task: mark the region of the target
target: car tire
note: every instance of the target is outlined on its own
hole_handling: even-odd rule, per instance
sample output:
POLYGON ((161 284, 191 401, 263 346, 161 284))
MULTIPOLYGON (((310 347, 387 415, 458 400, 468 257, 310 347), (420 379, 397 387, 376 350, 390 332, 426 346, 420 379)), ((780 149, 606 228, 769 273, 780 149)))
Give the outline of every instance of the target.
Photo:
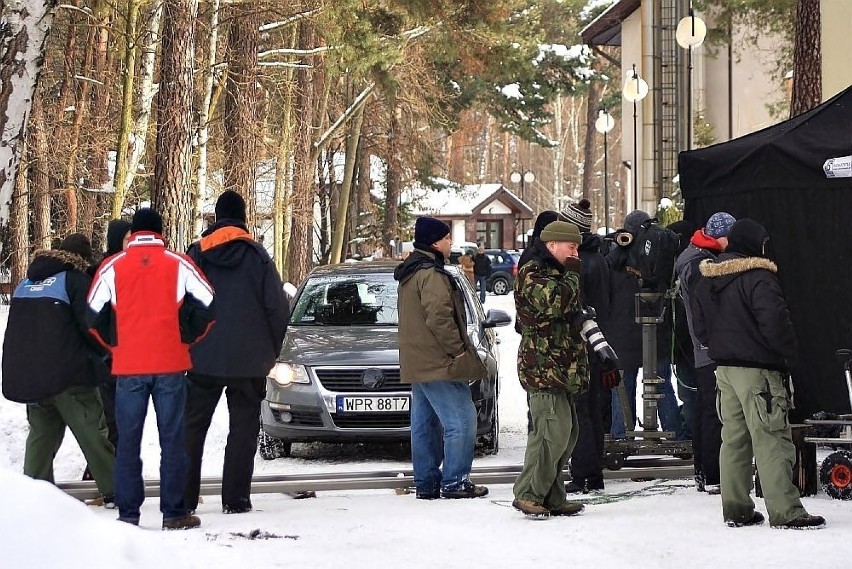
POLYGON ((499 295, 505 295, 509 293, 511 289, 510 285, 508 280, 502 277, 498 277, 493 280, 491 287, 494 294, 499 295))
POLYGON ((496 395, 492 405, 491 423, 491 427, 488 432, 477 436, 476 447, 476 455, 494 455, 498 453, 499 449, 499 415, 496 395))
POLYGON ((290 456, 292 443, 276 437, 267 434, 261 429, 258 436, 258 451, 261 458, 265 460, 273 460, 290 456))

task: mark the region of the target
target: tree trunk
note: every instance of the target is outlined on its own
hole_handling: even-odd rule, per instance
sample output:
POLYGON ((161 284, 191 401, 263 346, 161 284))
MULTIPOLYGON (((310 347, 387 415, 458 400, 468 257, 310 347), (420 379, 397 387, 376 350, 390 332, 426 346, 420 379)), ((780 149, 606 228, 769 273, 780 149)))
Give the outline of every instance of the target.
POLYGON ((137 27, 141 0, 128 0, 125 29, 124 77, 122 87, 122 101, 120 125, 117 140, 116 167, 114 179, 114 191, 111 212, 112 218, 116 219, 120 217, 128 189, 128 156, 132 125, 134 84, 137 54, 137 27))
MULTIPOLYGON (((296 79, 295 114, 296 121, 294 143, 294 174, 292 204, 292 222, 288 260, 288 275, 290 282, 298 285, 310 270, 313 254, 313 230, 316 166, 313 159, 313 135, 315 124, 319 122, 315 117, 316 105, 316 86, 314 82, 315 68, 298 68, 295 74, 296 79)), ((308 49, 314 47, 316 33, 314 24, 308 20, 301 20, 298 43, 299 49, 308 49)), ((306 55, 300 63, 307 64, 315 63, 320 58, 306 55)))
POLYGON ((31 159, 29 167, 30 171, 30 197, 28 201, 32 204, 33 218, 33 243, 36 248, 43 249, 50 249, 51 241, 51 190, 49 173, 49 146, 45 123, 44 110, 41 96, 37 95, 34 99, 30 124, 29 152, 31 159))
POLYGON ((191 208, 189 203, 190 151, 193 79, 194 25, 197 9, 197 0, 165 0, 160 75, 160 86, 157 99, 158 130, 156 140, 156 156, 151 204, 163 216, 164 236, 169 247, 179 251, 185 250, 188 245, 192 223, 190 217, 191 208))
POLYGON ((0 18, 0 71, 0 222, 9 218, 9 203, 15 190, 17 168, 22 156, 22 148, 25 143, 28 118, 38 79, 44 60, 45 45, 53 18, 55 0, 35 0, 28 2, 3 2, 0 18))
POLYGON ((394 96, 389 105, 389 114, 387 142, 387 163, 385 215, 382 233, 382 244, 385 256, 393 256, 394 248, 391 241, 399 247, 400 225, 400 200, 402 180, 402 169, 400 141, 401 130, 399 122, 400 110, 394 96))
POLYGON ((231 5, 228 39, 228 76, 226 86, 224 121, 225 140, 224 183, 225 190, 232 190, 242 195, 246 203, 247 225, 253 234, 255 227, 256 193, 255 184, 258 156, 258 141, 262 138, 260 113, 262 93, 258 85, 258 49, 260 20, 258 10, 253 2, 242 2, 231 5))
POLYGON ((145 32, 140 40, 142 53, 137 106, 138 114, 135 120, 130 142, 130 152, 127 171, 126 190, 129 191, 145 151, 154 97, 158 92, 153 80, 156 60, 157 47, 160 42, 160 29, 163 13, 163 0, 152 0, 147 15, 145 32))
MULTIPOLYGON (((29 191, 27 185, 27 174, 28 165, 25 157, 20 163, 20 167, 16 173, 16 177, 12 199, 12 209, 9 221, 11 257, 10 259, 11 283, 13 287, 25 277, 29 260, 29 235, 28 231, 29 191)), ((25 142, 21 147, 21 153, 25 152, 27 146, 25 142)))
POLYGON ((370 191, 372 188, 370 152, 366 144, 366 140, 363 135, 360 140, 357 157, 358 163, 357 188, 356 205, 354 219, 354 228, 358 235, 364 235, 369 233, 371 238, 369 242, 360 242, 358 252, 362 255, 371 255, 375 249, 374 229, 376 224, 375 209, 370 191))
MULTIPOLYGON (((598 114, 603 85, 601 81, 594 79, 590 81, 587 95, 585 137, 583 149, 583 158, 582 197, 592 202, 592 211, 596 210, 597 204, 594 203, 592 190, 598 151, 597 136, 595 124, 598 114)), ((595 77, 599 76, 602 65, 599 58, 595 57, 592 61, 591 68, 595 77)))
POLYGON ((820 0, 798 0, 796 10, 796 29, 794 51, 794 65, 792 98, 789 116, 794 117, 810 110, 820 104, 822 99, 821 82, 821 27, 820 0))
POLYGON ((358 146, 364 111, 363 105, 352 119, 346 142, 344 173, 339 199, 339 205, 336 218, 331 249, 331 263, 340 263, 344 255, 345 244, 344 239, 349 213, 348 209, 352 192, 353 180, 358 146))
POLYGON ((217 58, 220 0, 213 0, 210 7, 211 14, 208 35, 207 65, 204 74, 204 81, 203 96, 199 111, 197 142, 198 151, 197 156, 195 204, 195 219, 193 233, 193 237, 200 236, 203 229, 203 219, 201 211, 207 188, 208 178, 208 151, 210 112, 215 81, 215 72, 214 68, 217 58))

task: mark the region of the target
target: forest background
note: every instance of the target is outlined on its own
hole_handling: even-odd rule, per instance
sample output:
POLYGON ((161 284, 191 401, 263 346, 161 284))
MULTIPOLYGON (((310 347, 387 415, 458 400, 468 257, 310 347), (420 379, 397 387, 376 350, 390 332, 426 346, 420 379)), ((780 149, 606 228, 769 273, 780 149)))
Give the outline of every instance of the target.
MULTIPOLYGON (((536 176, 522 197, 535 211, 560 208, 583 197, 591 199, 598 219, 602 218, 603 138, 593 128, 600 109, 607 109, 617 118, 609 137, 608 182, 617 203, 624 173, 619 164, 621 73, 618 49, 582 46, 578 33, 614 0, 504 0, 497 2, 438 0, 113 0, 4 0, 0 32, 0 127, 14 160, 2 156, 2 264, 11 283, 20 280, 34 251, 50 247, 54 240, 77 230, 90 236, 97 251, 103 249, 106 223, 148 202, 163 214, 166 240, 176 250, 184 250, 210 219, 204 204, 228 188, 246 196, 250 228, 265 218, 273 226, 273 258, 286 280, 298 283, 315 264, 339 261, 348 254, 392 253, 394 245, 408 238, 411 204, 402 199, 405 187, 446 179, 458 184, 502 182, 511 191, 510 172, 532 170, 536 176), (21 59, 36 70, 31 99, 15 99, 13 78, 21 59), (27 40, 40 46, 33 57, 19 57, 21 36, 15 22, 36 19, 27 40), (27 107, 19 130, 7 128, 21 106, 27 107), (270 180, 268 196, 257 193, 259 178, 270 180)), ((807 12, 819 0, 695 0, 718 24, 709 41, 729 42, 727 21, 760 22, 758 29, 778 34, 781 44, 772 65, 780 79, 788 69, 807 67, 793 56, 807 12)), ((696 145, 713 142, 712 124, 695 128, 696 145)), ((620 220, 625 212, 617 206, 610 213, 620 220)))

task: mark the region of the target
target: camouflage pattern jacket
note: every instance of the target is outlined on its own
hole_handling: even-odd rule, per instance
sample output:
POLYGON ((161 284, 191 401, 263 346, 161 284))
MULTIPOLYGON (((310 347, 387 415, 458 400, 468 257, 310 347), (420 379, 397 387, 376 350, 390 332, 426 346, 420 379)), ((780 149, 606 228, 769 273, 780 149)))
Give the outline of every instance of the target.
POLYGON ((571 324, 572 315, 580 308, 580 274, 567 270, 552 256, 543 243, 536 242, 533 258, 520 268, 516 281, 514 294, 518 320, 521 330, 521 340, 518 353, 518 376, 525 390, 564 390, 573 395, 588 389, 589 380, 588 363, 585 344, 577 327, 571 324))

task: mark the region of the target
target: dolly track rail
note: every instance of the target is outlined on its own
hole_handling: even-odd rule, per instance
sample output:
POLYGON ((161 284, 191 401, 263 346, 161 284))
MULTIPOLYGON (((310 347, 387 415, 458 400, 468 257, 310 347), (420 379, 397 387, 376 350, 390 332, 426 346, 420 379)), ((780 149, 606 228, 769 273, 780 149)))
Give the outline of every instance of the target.
MULTIPOLYGON (((340 472, 332 473, 304 473, 293 475, 255 475, 252 484, 252 494, 295 492, 309 490, 318 491, 384 489, 413 487, 413 473, 409 468, 400 470, 340 472)), ((641 458, 627 461, 625 468, 616 471, 604 470, 604 479, 645 478, 691 478, 693 474, 692 460, 641 458)), ((491 465, 474 467, 471 473, 471 479, 478 484, 508 484, 513 482, 521 470, 521 465, 491 465)), ((99 494, 94 481, 69 481, 56 484, 59 488, 74 497, 83 500, 97 497, 99 494)), ((218 495, 221 491, 221 478, 207 477, 201 479, 200 495, 218 495)), ((145 497, 159 497, 159 479, 145 480, 145 497)))

